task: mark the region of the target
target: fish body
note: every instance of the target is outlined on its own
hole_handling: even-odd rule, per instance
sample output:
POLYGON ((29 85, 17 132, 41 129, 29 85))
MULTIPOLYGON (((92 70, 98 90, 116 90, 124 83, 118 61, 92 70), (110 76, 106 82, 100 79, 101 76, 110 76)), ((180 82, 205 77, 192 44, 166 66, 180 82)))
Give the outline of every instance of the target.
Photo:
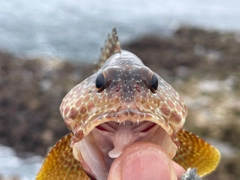
POLYGON ((74 87, 64 98, 60 106, 60 111, 67 126, 71 132, 60 140, 52 149, 48 154, 36 178, 37 180, 46 179, 94 179, 103 180, 107 179, 109 170, 114 159, 120 156, 126 147, 138 141, 147 141, 158 145, 164 148, 168 155, 185 168, 197 168, 197 172, 201 177, 209 173, 215 169, 220 159, 220 154, 218 150, 195 135, 187 131, 182 129, 187 115, 187 108, 178 93, 165 81, 160 76, 144 65, 138 57, 130 52, 121 49, 116 30, 114 27, 112 34, 108 38, 99 61, 100 67, 98 71, 74 87))

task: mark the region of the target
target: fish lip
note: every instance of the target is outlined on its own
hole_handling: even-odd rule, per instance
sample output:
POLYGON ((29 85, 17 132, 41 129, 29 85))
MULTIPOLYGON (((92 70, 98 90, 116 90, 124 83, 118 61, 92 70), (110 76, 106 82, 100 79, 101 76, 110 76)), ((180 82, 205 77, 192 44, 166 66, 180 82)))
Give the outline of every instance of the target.
POLYGON ((124 109, 117 111, 115 111, 99 114, 86 121, 90 123, 86 123, 78 126, 72 131, 74 135, 74 136, 71 142, 71 146, 77 142, 81 141, 84 137, 85 137, 96 127, 104 123, 112 121, 112 122, 123 123, 127 121, 130 121, 134 123, 140 123, 144 121, 147 121, 152 122, 156 124, 165 130, 167 134, 171 137, 172 141, 177 145, 177 148, 179 146, 178 142, 176 138, 176 132, 171 126, 166 119, 162 116, 155 115, 149 112, 140 111, 137 109, 126 108, 128 109, 124 109))

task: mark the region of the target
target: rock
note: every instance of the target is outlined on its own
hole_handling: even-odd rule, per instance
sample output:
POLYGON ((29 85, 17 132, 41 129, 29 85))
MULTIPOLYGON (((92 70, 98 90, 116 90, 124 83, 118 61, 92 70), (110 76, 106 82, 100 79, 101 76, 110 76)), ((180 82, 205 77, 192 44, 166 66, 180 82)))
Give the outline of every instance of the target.
POLYGON ((0 98, 0 138, 0 143, 13 147, 18 152, 30 151, 44 156, 48 148, 48 147, 53 145, 57 140, 69 132, 62 120, 59 110, 59 106, 63 97, 72 87, 81 82, 83 78, 89 75, 92 71, 92 69, 83 64, 77 65, 69 62, 34 59, 24 59, 15 57, 10 54, 1 52, 0 55, 0 87, 1 91, 0 98))

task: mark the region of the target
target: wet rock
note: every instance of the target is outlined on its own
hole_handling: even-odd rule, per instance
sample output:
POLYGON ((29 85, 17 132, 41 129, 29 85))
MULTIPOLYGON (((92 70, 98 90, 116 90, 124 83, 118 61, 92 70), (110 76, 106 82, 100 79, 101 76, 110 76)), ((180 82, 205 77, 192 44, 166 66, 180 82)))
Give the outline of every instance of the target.
POLYGON ((60 138, 64 135, 69 132, 62 120, 59 110, 59 106, 63 97, 72 87, 81 82, 83 78, 87 76, 92 72, 91 68, 83 64, 77 65, 67 62, 50 60, 46 61, 38 59, 24 59, 15 57, 7 53, 2 52, 0 55, 0 91, 1 89, 0 98, 0 143, 13 147, 18 152, 30 151, 41 155, 45 154, 49 146, 51 146, 60 138))

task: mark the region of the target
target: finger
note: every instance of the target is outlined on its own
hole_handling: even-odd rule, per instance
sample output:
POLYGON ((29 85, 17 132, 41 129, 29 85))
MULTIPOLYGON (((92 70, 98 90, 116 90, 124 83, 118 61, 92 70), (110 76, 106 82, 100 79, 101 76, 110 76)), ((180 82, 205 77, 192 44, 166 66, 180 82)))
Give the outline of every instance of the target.
POLYGON ((154 144, 145 142, 138 142, 127 148, 119 158, 115 159, 111 167, 109 175, 108 180, 121 180, 150 179, 155 180, 153 179, 172 180, 177 179, 177 174, 175 168, 182 170, 180 167, 173 163, 173 162, 165 152, 162 148, 154 144))

